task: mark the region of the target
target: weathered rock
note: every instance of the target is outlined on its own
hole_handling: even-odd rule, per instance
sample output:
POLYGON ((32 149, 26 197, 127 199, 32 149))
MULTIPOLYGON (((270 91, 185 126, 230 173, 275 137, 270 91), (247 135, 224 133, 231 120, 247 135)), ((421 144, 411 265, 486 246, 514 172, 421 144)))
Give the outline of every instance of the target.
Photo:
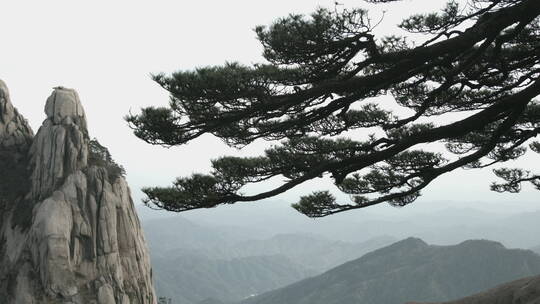
MULTIPOLYGON (((5 210, 19 204, 20 198, 29 191, 28 176, 29 172, 27 169, 28 150, 32 142, 33 134, 31 129, 26 121, 11 104, 9 91, 4 82, 0 79, 0 221, 2 215, 5 210)), ((2 239, 0 235, 0 254, 2 251, 2 239)))
POLYGON ((32 141, 33 134, 27 122, 11 104, 9 92, 5 83, 0 79, 0 148, 17 147, 26 148, 32 141))
POLYGON ((42 199, 48 196, 63 183, 65 178, 71 174, 86 167, 88 156, 88 133, 86 127, 86 119, 78 95, 74 90, 57 88, 47 100, 45 110, 47 117, 34 139, 30 152, 32 173, 32 199, 42 199))
POLYGON ((0 102, 0 147, 16 147, 21 151, 29 151, 22 159, 25 163, 24 169, 17 167, 26 178, 27 190, 11 198, 0 210, 0 302, 21 304, 54 303, 75 303, 116 304, 155 303, 148 250, 126 181, 121 175, 110 175, 106 162, 92 163, 90 144, 86 123, 86 118, 77 93, 72 89, 56 88, 47 100, 45 111, 47 118, 34 138, 26 122, 11 105, 3 81, 0 85, 0 102))

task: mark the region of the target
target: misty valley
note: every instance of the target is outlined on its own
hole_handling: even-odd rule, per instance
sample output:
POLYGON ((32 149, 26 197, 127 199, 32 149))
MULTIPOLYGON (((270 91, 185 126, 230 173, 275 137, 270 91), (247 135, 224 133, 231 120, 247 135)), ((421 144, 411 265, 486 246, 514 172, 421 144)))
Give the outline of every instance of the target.
MULTIPOLYGON (((373 303, 402 304, 410 302, 439 302, 460 299, 518 279, 540 275, 540 237, 525 231, 540 231, 539 211, 507 215, 452 207, 402 215, 381 217, 373 214, 363 221, 359 215, 318 221, 307 220, 290 212, 274 210, 271 217, 268 211, 245 207, 234 211, 220 209, 200 214, 190 214, 143 221, 143 227, 149 244, 157 295, 176 303, 197 304, 324 304, 373 303), (242 221, 240 213, 254 221, 242 221)), ((266 208, 276 205, 286 206, 286 202, 262 202, 266 208)))

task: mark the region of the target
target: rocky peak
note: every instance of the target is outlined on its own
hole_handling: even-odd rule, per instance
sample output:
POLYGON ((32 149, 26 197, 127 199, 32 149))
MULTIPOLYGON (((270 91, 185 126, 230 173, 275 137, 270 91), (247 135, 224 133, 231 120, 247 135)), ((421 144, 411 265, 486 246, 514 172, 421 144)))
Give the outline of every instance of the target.
POLYGON ((88 145, 89 139, 85 114, 76 90, 57 87, 46 101, 45 112, 47 118, 37 133, 30 150, 30 162, 32 186, 31 194, 34 199, 40 199, 47 196, 64 181, 67 176, 86 167, 88 158, 88 145))
POLYGON ((5 83, 0 79, 0 148, 13 148, 15 147, 25 149, 29 144, 33 136, 33 133, 26 120, 20 115, 18 113, 11 103, 9 91, 5 83))
POLYGON ((55 87, 53 92, 46 102, 45 108, 45 112, 47 116, 47 119, 51 120, 54 124, 69 124, 75 121, 78 125, 83 124, 86 129, 86 117, 77 92, 75 90, 62 87, 55 87))
POLYGON ((28 149, 32 141, 33 133, 27 122, 11 104, 9 91, 4 82, 0 79, 0 220, 4 209, 18 202, 21 196, 25 194, 28 190, 28 149))
POLYGON ((12 106, 4 83, 0 81, 0 154, 0 166, 5 166, 0 173, 0 303, 34 304, 49 303, 92 304, 152 304, 156 302, 152 281, 148 250, 126 181, 121 174, 111 174, 110 155, 106 148, 89 139, 85 114, 78 95, 74 90, 58 87, 46 101, 45 109, 46 119, 34 138, 25 120, 12 106), (4 179, 7 167, 13 176, 4 179), (12 159, 20 159, 20 165, 13 166, 12 159), (20 187, 15 191, 14 186, 28 184, 28 187, 20 187), (100 153, 92 152, 92 143, 100 153), (5 164, 2 159, 10 159, 5 164))

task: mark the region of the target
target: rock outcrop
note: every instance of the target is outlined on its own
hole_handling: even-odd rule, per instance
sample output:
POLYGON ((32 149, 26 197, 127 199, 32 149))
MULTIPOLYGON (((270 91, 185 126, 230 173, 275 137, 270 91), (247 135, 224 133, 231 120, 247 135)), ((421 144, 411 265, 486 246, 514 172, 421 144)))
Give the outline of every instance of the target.
POLYGON ((4 148, 17 147, 28 147, 32 140, 33 134, 29 126, 26 121, 17 111, 12 105, 10 101, 9 91, 5 83, 0 79, 0 147, 4 148))
POLYGON ((46 101, 45 112, 47 117, 35 137, 25 119, 11 106, 8 90, 4 83, 0 83, 0 303, 35 304, 41 303, 106 304, 156 303, 153 286, 148 250, 127 184, 121 173, 120 167, 110 160, 108 152, 88 135, 85 114, 77 94, 74 90, 57 87, 46 101))

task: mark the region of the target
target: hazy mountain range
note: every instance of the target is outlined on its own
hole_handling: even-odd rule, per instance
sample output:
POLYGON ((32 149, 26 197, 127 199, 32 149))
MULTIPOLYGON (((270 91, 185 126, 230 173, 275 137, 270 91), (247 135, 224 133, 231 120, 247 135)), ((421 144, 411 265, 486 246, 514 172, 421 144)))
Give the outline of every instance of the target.
POLYGON ((268 256, 281 255, 300 265, 315 272, 322 272, 350 260, 357 258, 366 253, 394 242, 399 239, 387 236, 380 236, 361 242, 355 243, 329 239, 320 235, 305 233, 277 234, 266 238, 258 239, 254 236, 248 234, 256 229, 243 229, 231 227, 214 227, 196 223, 179 216, 171 218, 147 221, 143 223, 147 239, 153 258, 178 256, 187 254, 214 259, 224 260, 238 258, 257 256, 268 256))
MULTIPOLYGON (((419 236, 429 243, 444 244, 455 244, 473 238, 494 239, 509 247, 536 248, 540 240, 533 231, 540 231, 540 211, 509 215, 488 213, 472 209, 446 209, 413 213, 395 212, 389 216, 368 213, 352 216, 330 217, 315 221, 293 213, 270 212, 263 209, 244 209, 239 213, 233 213, 228 209, 204 210, 198 213, 185 213, 180 216, 143 221, 143 226, 150 246, 157 291, 159 295, 169 297, 182 304, 197 304, 202 301, 207 304, 236 302, 250 295, 259 294, 320 274, 332 268, 348 267, 339 265, 358 258, 367 253, 409 236, 419 236)), ((489 287, 534 273, 534 267, 518 271, 515 276, 499 274, 495 276, 486 273, 481 285, 467 284, 470 290, 446 290, 444 274, 455 269, 449 265, 435 263, 439 271, 426 271, 430 275, 439 274, 433 282, 424 283, 433 286, 418 298, 408 298, 417 301, 442 301, 464 296, 489 287)), ((429 246, 417 239, 412 239, 420 252, 427 251, 411 262, 409 253, 398 254, 394 259, 411 264, 407 267, 395 265, 399 280, 408 280, 406 275, 422 261, 430 261, 453 246, 429 246)), ((497 252, 532 253, 528 251, 509 250, 488 241, 485 246, 479 246, 476 256, 495 254, 491 262, 498 261, 497 252)), ((386 262, 374 268, 389 270, 391 257, 386 262)), ((458 262, 465 257, 458 256, 447 260, 458 262)), ((387 294, 407 295, 390 289, 387 294)), ((502 260, 500 264, 513 265, 502 260)), ((363 282, 376 283, 374 279, 363 282)))
POLYGON ((369 304, 373 303, 402 304, 408 301, 444 301, 463 297, 509 281, 528 276, 540 274, 540 256, 528 250, 507 249, 497 242, 478 240, 465 242, 452 246, 437 246, 429 245, 417 238, 409 238, 384 248, 371 252, 356 260, 348 262, 325 273, 261 295, 247 299, 241 304, 341 304, 358 303, 369 304))
POLYGON ((214 259, 203 256, 180 253, 170 258, 163 257, 152 260, 152 264, 155 275, 155 284, 159 295, 173 298, 175 303, 197 303, 210 297, 228 302, 237 301, 241 299, 287 285, 315 274, 283 256, 258 256, 229 259, 214 259))
MULTIPOLYGON (((245 239, 267 239, 279 234, 313 234, 332 240, 338 240, 353 243, 363 242, 379 236, 389 236, 395 239, 402 239, 413 236, 418 237, 431 244, 446 245, 454 244, 470 239, 487 239, 500 242, 510 248, 530 248, 540 245, 540 239, 533 231, 540 231, 540 211, 535 210, 517 213, 511 206, 501 207, 496 203, 462 202, 438 204, 437 202, 417 202, 400 209, 382 206, 378 209, 363 209, 318 219, 310 219, 288 207, 289 202, 277 201, 262 201, 255 204, 240 204, 205 210, 198 210, 182 213, 182 217, 204 227, 216 228, 223 234, 230 234, 245 239), (438 208, 439 204, 445 206, 454 205, 455 207, 438 208)), ((172 230, 171 234, 184 233, 183 230, 172 230)))
POLYGON ((279 234, 266 239, 249 239, 244 230, 227 227, 210 227, 194 223, 181 217, 153 220, 144 222, 145 233, 152 253, 152 262, 157 293, 161 296, 169 297, 180 303, 193 304, 202 300, 213 301, 208 298, 226 302, 238 301, 247 297, 282 287, 300 280, 323 272, 350 260, 356 259, 366 253, 394 242, 394 237, 380 237, 360 243, 353 243, 336 240, 331 240, 312 234, 279 234))
POLYGON ((432 302, 428 303, 422 302, 409 302, 405 304, 535 304, 540 303, 540 276, 532 276, 499 285, 491 289, 483 291, 473 295, 463 298, 446 302, 432 302))

